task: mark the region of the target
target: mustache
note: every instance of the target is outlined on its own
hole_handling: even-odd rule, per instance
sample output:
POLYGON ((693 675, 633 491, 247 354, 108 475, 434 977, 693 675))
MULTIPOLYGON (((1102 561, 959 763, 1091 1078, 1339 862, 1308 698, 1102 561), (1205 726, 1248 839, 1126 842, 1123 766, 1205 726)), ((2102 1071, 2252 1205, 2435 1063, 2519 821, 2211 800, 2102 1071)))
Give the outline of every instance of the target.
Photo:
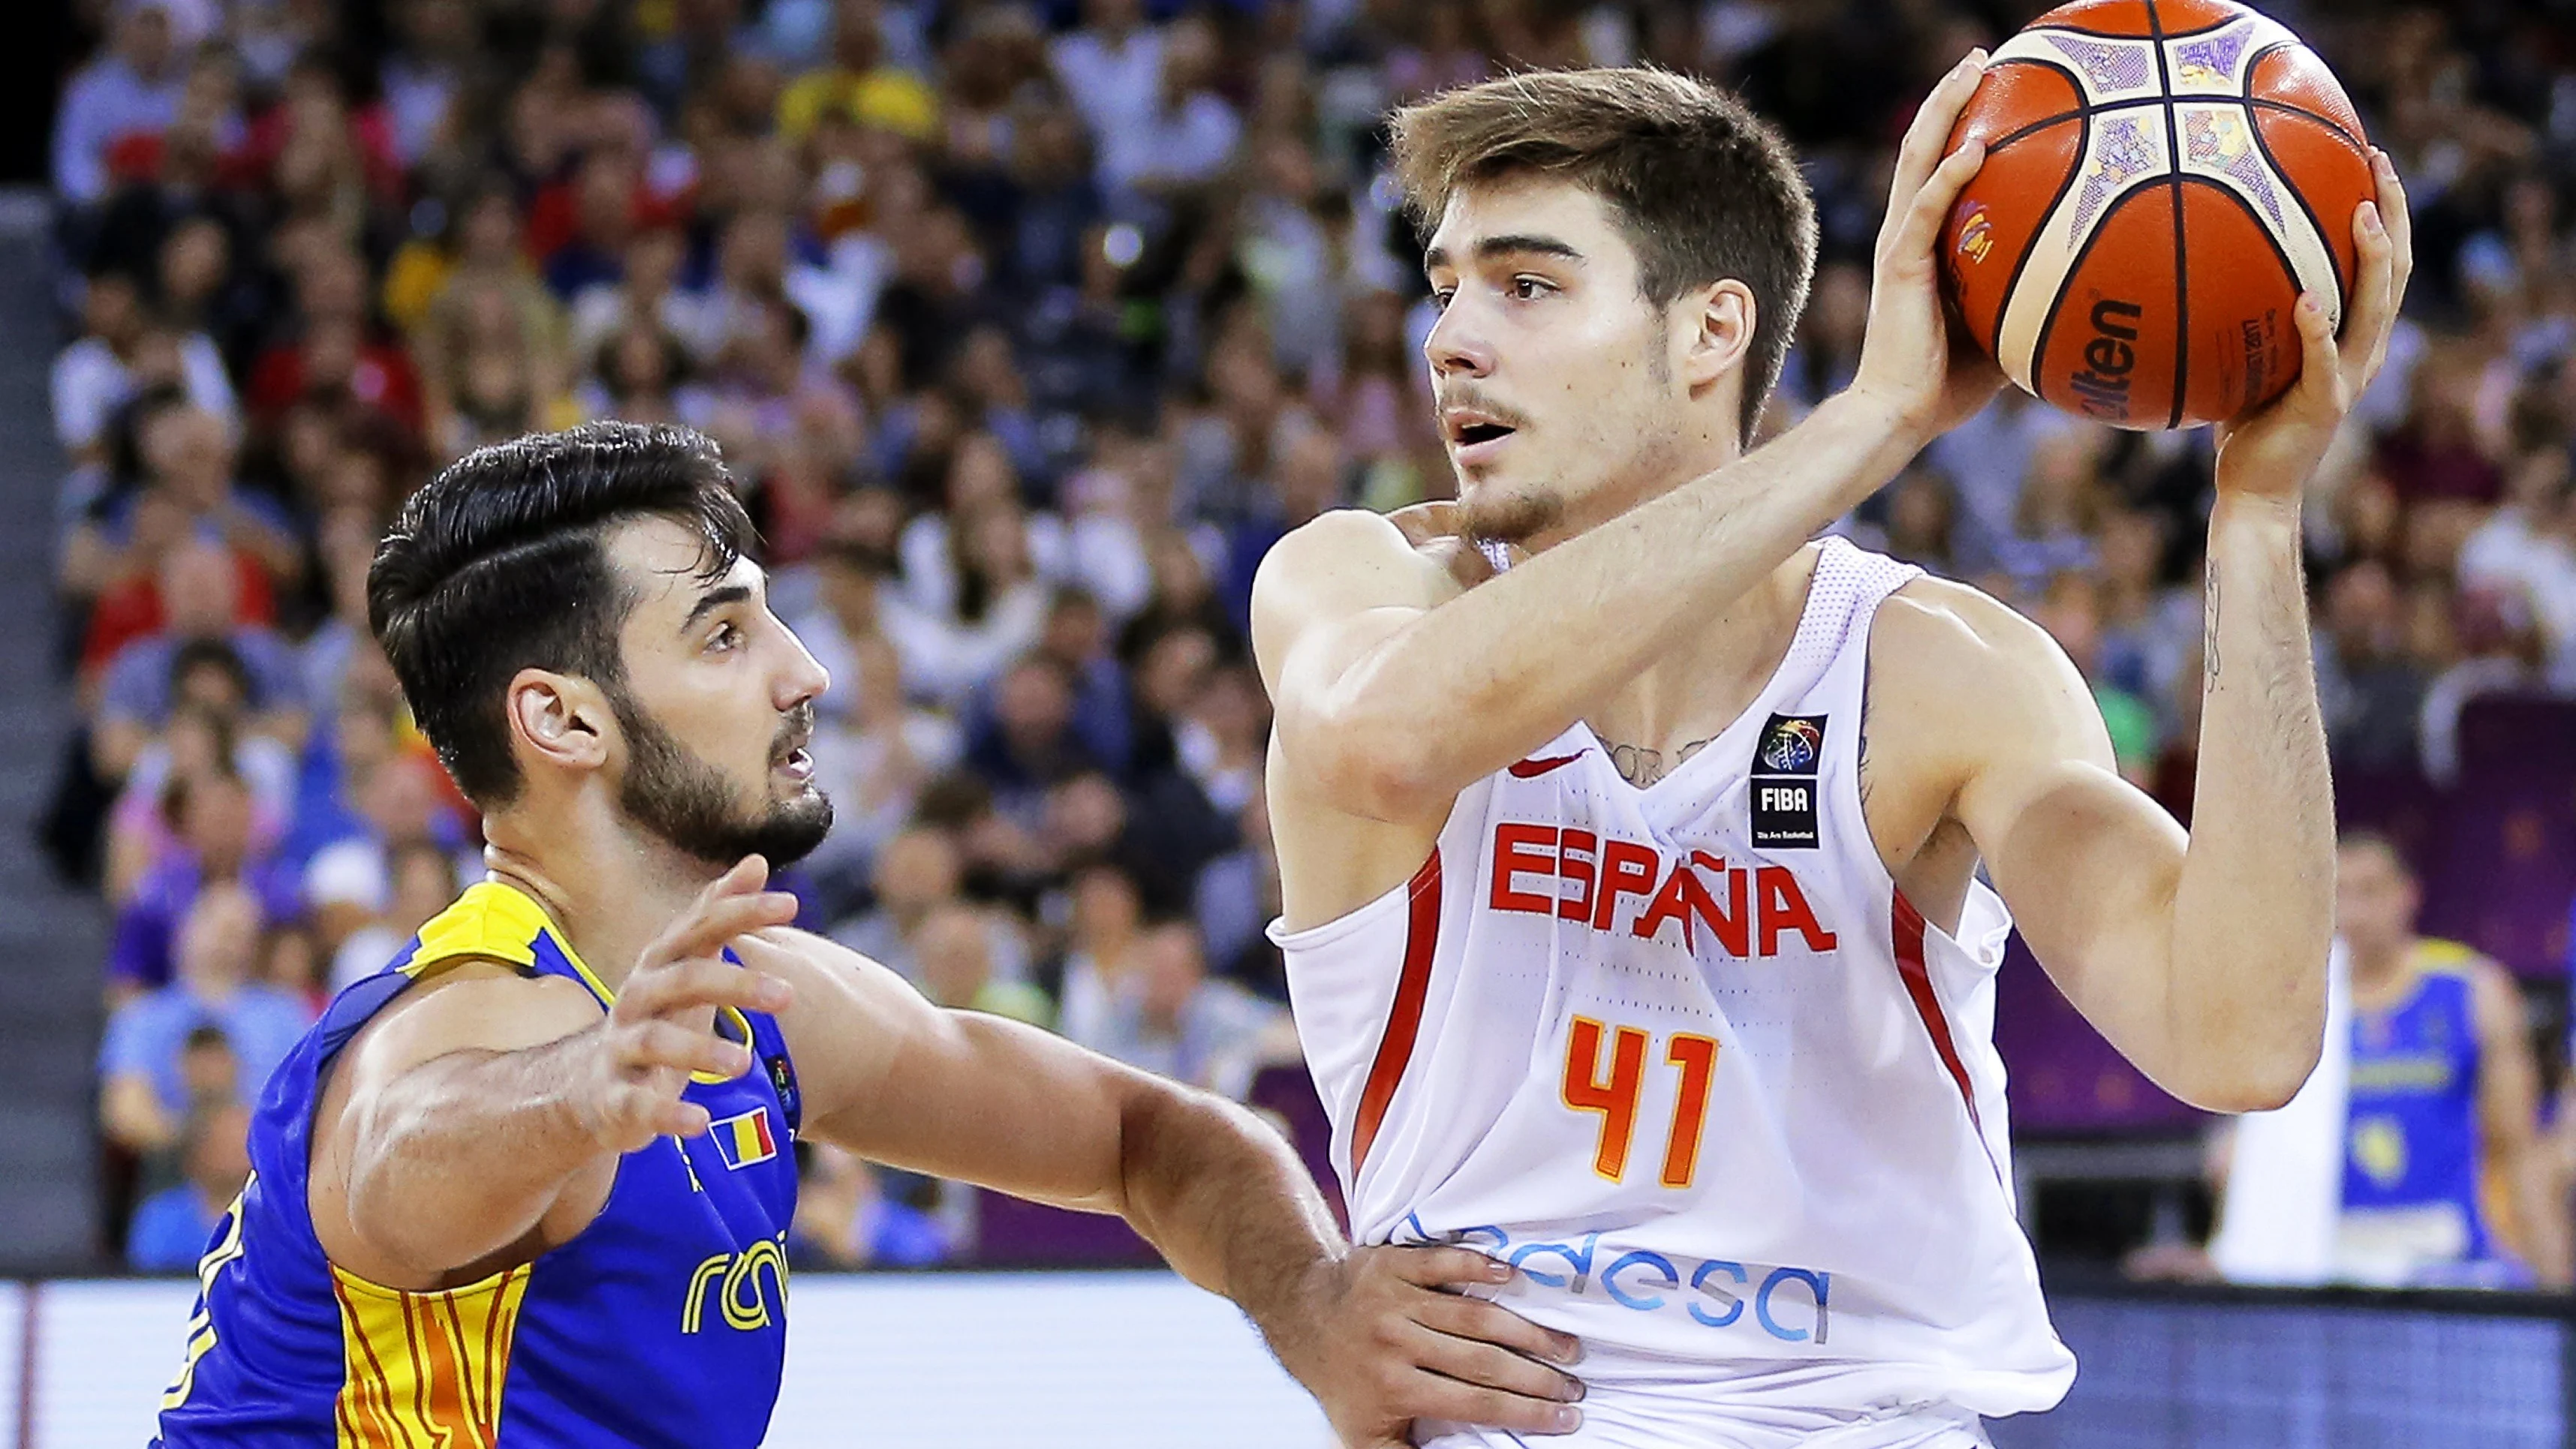
POLYGON ((1435 387, 1435 414, 1444 414, 1451 408, 1468 408, 1487 415, 1502 424, 1517 430, 1524 430, 1530 427, 1527 415, 1493 397, 1472 383, 1459 383, 1444 387, 1435 387))
POLYGON ((772 751, 772 763, 782 763, 793 753, 809 744, 815 729, 815 710, 812 701, 807 701, 788 711, 782 723, 772 751))

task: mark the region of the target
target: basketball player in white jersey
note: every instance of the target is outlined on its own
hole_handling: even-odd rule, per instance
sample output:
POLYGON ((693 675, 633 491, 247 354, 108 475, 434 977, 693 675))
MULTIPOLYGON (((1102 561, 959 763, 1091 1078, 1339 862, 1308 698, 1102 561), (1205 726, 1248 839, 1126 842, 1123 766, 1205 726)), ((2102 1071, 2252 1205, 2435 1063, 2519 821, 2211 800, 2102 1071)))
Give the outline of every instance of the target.
MULTIPOLYGON (((2314 297, 2299 308, 2305 375, 2277 405, 2221 432, 2208 549, 2205 705, 2191 835, 2121 779, 2086 684, 2042 630, 1983 594, 1814 535, 1994 393, 1992 366, 1948 342, 1932 253, 1938 224, 1982 154, 1940 152, 1984 61, 1974 54, 1938 85, 1903 142, 1878 251, 1866 345, 1851 386, 1759 451, 1744 452, 1807 288, 1816 228, 1788 149, 1731 97, 1688 79, 1643 69, 1520 75, 1432 98, 1395 118, 1398 172, 1432 234, 1425 264, 1442 313, 1425 344, 1461 501, 1398 520, 1338 511, 1300 528, 1267 557, 1254 592, 1255 646, 1278 712, 1267 782, 1284 889, 1278 939, 1360 1241, 1464 1243, 1519 1269, 1502 1301, 1585 1342, 1580 1445, 1983 1445, 1979 1417, 2049 1407, 2072 1380, 2014 1214, 1991 982, 2013 916, 2061 989, 2138 1066, 2185 1101, 2231 1113, 2285 1102, 2320 1051, 2335 846, 2299 559, 2299 491, 2381 357, 2409 262, 2403 194, 2375 155, 2379 199, 2350 217, 2363 263, 2340 337, 2314 297)), ((1511 1434, 1434 1425, 1416 1433, 1445 1449, 1523 1442, 1511 1434)))

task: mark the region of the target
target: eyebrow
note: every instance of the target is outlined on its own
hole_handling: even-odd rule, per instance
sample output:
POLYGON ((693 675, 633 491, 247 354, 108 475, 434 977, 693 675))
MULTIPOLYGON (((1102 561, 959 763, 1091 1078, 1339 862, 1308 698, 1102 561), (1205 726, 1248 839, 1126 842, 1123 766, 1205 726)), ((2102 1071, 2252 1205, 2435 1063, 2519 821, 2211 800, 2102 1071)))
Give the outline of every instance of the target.
POLYGON ((680 632, 685 633, 692 631, 703 617, 714 610, 750 599, 753 592, 747 585, 731 584, 708 591, 697 600, 684 620, 680 632))
MULTIPOLYGON (((1586 260, 1581 252, 1562 240, 1540 234, 1503 234, 1480 239, 1472 250, 1478 260, 1490 260, 1503 256, 1533 254, 1558 258, 1579 263, 1586 260)), ((1426 252, 1423 265, 1428 270, 1451 265, 1451 257, 1445 248, 1435 246, 1426 252)))

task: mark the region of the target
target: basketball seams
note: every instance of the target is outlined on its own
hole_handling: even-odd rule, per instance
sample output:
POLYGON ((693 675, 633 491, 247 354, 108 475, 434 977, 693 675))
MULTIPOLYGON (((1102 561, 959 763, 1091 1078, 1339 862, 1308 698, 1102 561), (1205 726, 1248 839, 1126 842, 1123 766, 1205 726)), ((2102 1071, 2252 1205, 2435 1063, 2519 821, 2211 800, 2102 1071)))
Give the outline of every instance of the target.
MULTIPOLYGON (((2093 226, 2076 243, 2064 271, 2041 313, 2041 321, 2032 345, 2030 361, 2031 391, 2037 396, 2047 352, 2058 319, 2067 311, 2069 296, 2087 261, 2123 208, 2156 188, 2153 181, 2130 187, 2107 204, 2093 226)), ((2073 415, 2094 421, 2105 421, 2079 408, 2070 409, 2056 399, 2046 399, 2073 415)))
MULTIPOLYGON (((2259 125, 2249 113, 2246 126, 2257 152, 2281 189, 2288 194, 2312 231, 2323 252, 2328 270, 2336 285, 2335 321, 2338 334, 2347 311, 2351 290, 2357 278, 2345 277, 2332 234, 2327 231, 2302 188, 2290 183, 2290 172, 2273 152, 2259 125)), ((2295 265, 2283 252, 2285 269, 2295 285, 2305 286, 2295 265)), ((2281 240, 2266 227, 2266 234, 2277 252, 2282 251, 2281 240)), ((2296 114, 2314 116, 2307 112, 2289 108, 2296 114)))
MULTIPOLYGON (((1992 333, 1986 344, 1989 357, 2001 358, 2004 323, 2025 273, 2048 228, 2065 205, 2084 169, 2091 150, 2092 128, 2090 116, 2078 116, 2079 133, 2074 157, 2036 225, 2014 260, 1995 309, 1992 333)), ((2035 384, 2048 328, 2045 322, 2034 345, 2029 371, 2035 384)), ((2126 197, 2116 198, 2105 211, 2105 219, 2126 197)))
POLYGON ((2330 130, 2366 160, 2370 149, 2366 140, 2334 118, 2317 111, 2273 98, 2248 95, 2238 101, 2247 107, 2301 117, 2314 121, 2330 130))
POLYGON ((2156 0, 2144 0, 2155 57, 2167 135, 2175 266, 2174 361, 2173 389, 2167 428, 2179 427, 2184 410, 2188 380, 2189 338, 2187 232, 2182 184, 2183 151, 2173 89, 2167 37, 2163 31, 2156 0))

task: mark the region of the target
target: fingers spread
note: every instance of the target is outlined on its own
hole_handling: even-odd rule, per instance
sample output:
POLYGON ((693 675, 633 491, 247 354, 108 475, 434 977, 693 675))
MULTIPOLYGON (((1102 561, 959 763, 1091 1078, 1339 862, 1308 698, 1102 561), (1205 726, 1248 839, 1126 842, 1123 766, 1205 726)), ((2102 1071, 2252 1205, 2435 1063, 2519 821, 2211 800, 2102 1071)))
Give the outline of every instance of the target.
POLYGON ((710 956, 699 956, 630 977, 626 990, 618 999, 618 1008, 630 1019, 636 1016, 662 1017, 707 1007, 733 1007, 739 1010, 777 1011, 786 1005, 793 995, 787 981, 710 956))
POLYGON ((727 895, 696 905, 677 919, 645 953, 639 967, 716 953, 731 939, 765 928, 787 924, 795 918, 797 905, 795 897, 782 891, 727 895))
POLYGON ((624 1036, 619 1054, 622 1066, 644 1069, 669 1069, 735 1077, 748 1070, 752 1059, 747 1049, 735 1043, 666 1021, 646 1021, 624 1036))

